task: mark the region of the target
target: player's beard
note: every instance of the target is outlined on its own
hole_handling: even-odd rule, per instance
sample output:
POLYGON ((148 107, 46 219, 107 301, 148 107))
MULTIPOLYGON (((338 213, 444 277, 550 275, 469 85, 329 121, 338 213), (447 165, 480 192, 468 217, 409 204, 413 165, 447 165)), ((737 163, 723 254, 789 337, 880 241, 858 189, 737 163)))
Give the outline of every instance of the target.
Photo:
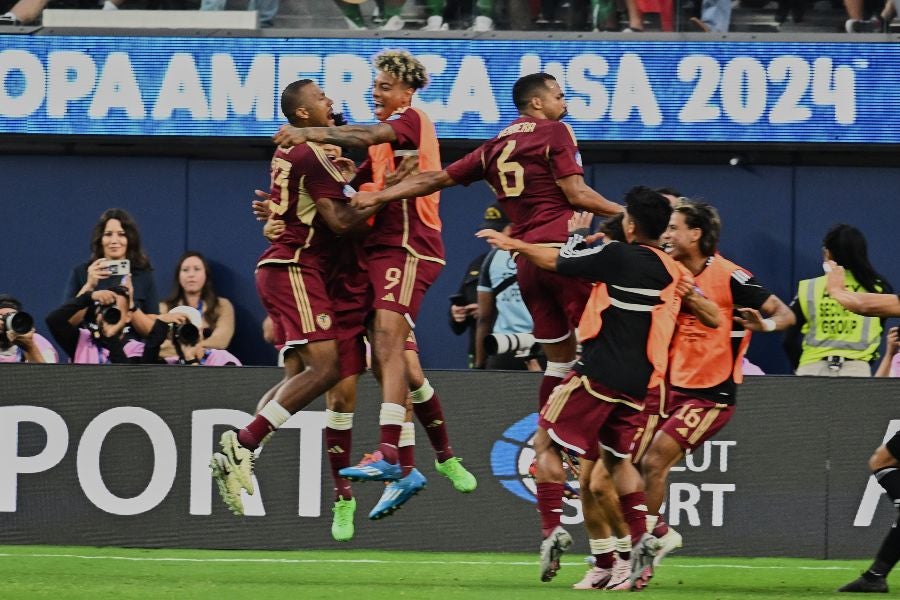
POLYGON ((342 113, 333 113, 332 117, 335 126, 347 125, 347 122, 342 113))

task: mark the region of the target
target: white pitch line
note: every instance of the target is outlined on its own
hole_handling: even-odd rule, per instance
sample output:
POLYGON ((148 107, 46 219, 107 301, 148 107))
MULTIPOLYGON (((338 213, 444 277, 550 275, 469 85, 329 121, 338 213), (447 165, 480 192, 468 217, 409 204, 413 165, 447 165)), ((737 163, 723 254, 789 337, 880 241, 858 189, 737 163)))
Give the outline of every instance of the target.
MULTIPOLYGON (((321 564, 393 564, 399 561, 376 559, 289 559, 267 558, 201 558, 179 557, 136 557, 104 555, 0 553, 0 557, 55 558, 71 558, 89 560, 113 560, 145 562, 230 563, 321 564)), ((803 566, 777 566, 722 564, 696 564, 692 565, 674 564, 667 564, 666 568, 680 568, 695 569, 702 568, 764 570, 854 571, 851 567, 828 566, 817 567, 803 566)), ((414 560, 402 560, 403 564, 440 565, 452 564, 469 565, 535 566, 536 561, 510 561, 500 562, 496 561, 414 560)), ((562 566, 583 566, 583 562, 564 562, 562 566)))

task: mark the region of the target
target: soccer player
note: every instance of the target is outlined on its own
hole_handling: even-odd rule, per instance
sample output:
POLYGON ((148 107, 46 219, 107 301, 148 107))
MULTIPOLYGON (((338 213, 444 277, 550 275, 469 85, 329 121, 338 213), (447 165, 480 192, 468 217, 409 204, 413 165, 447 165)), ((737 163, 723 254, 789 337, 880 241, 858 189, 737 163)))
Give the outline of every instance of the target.
MULTIPOLYGON (((855 292, 847 290, 845 269, 833 261, 827 261, 827 282, 828 294, 845 308, 860 315, 887 318, 900 316, 900 296, 893 294, 884 294, 865 292, 855 292)), ((875 593, 887 593, 888 589, 886 578, 900 559, 900 517, 898 517, 883 541, 871 566, 857 579, 839 588, 838 592, 875 593)), ((885 443, 877 448, 869 461, 869 467, 879 483, 885 490, 895 507, 900 508, 900 432, 885 443)))
MULTIPOLYGON (((573 540, 560 523, 564 474, 560 452, 564 449, 596 462, 601 445, 610 452, 603 452, 604 462, 582 477, 596 500, 595 507, 615 532, 624 528, 616 496, 602 493, 610 487, 602 479, 620 469, 620 477, 631 489, 642 490, 641 478, 628 460, 610 461, 611 456, 628 457, 634 433, 633 420, 642 407, 648 389, 660 384, 667 368, 668 348, 681 302, 676 290, 687 274, 656 245, 667 224, 672 210, 667 199, 646 187, 636 187, 626 194, 623 227, 628 243, 613 242, 599 247, 575 250, 584 238, 576 232, 561 250, 510 238, 489 229, 477 233, 495 246, 517 253, 539 268, 607 285, 594 285, 578 332, 584 339, 582 356, 542 409, 534 444, 537 455, 537 498, 543 537, 540 553, 542 582, 551 580, 559 569, 561 556, 573 540)), ((645 554, 646 534, 632 553, 645 554)))
MULTIPOLYGON (((439 192, 405 197, 400 203, 386 207, 375 215, 372 232, 365 239, 366 261, 374 296, 374 317, 370 327, 374 365, 380 374, 383 398, 379 420, 381 431, 379 450, 357 466, 342 470, 342 476, 353 479, 397 482, 388 485, 371 518, 389 514, 426 486, 425 477, 410 465, 401 465, 399 451, 406 413, 406 400, 410 382, 404 358, 404 350, 426 291, 437 278, 445 262, 438 207, 439 192)), ((323 128, 301 128, 284 125, 274 137, 276 144, 291 146, 308 140, 335 144, 345 147, 368 147, 368 156, 351 185, 364 189, 379 190, 402 160, 415 161, 418 170, 439 170, 441 163, 435 127, 424 112, 411 106, 414 93, 426 85, 428 77, 423 64, 405 51, 385 51, 375 57, 376 76, 373 91, 375 114, 381 123, 373 125, 351 125, 323 128)), ((447 438, 445 421, 439 399, 428 386, 413 402, 416 415, 424 423, 432 441, 447 438)), ((477 482, 454 455, 440 461, 440 455, 435 467, 461 491, 474 491, 477 482)), ((407 424, 407 437, 414 430, 407 424)))
MULTIPOLYGON (((327 290, 326 275, 332 267, 332 247, 337 243, 333 231, 343 233, 370 216, 373 211, 356 211, 349 206, 344 195, 345 179, 317 144, 303 143, 290 148, 278 148, 272 159, 272 184, 269 207, 275 219, 284 222, 284 232, 274 240, 259 259, 256 274, 257 289, 263 304, 273 323, 276 344, 284 346, 285 377, 262 396, 261 410, 249 424, 238 431, 228 430, 220 438, 221 451, 213 454, 211 468, 223 501, 237 515, 243 514, 241 491, 254 492, 252 474, 254 451, 295 412, 299 411, 335 384, 339 377, 338 356, 333 306, 327 290)), ((282 111, 289 122, 300 125, 320 126, 333 123, 332 102, 312 80, 304 79, 288 84, 281 96, 282 111)))
MULTIPOLYGON (((457 184, 468 185, 480 179, 487 181, 503 209, 514 225, 511 236, 529 243, 560 248, 568 237, 567 223, 575 207, 601 215, 611 215, 622 211, 622 206, 609 201, 585 184, 577 143, 571 128, 561 121, 568 113, 564 94, 554 77, 543 72, 523 76, 513 85, 512 96, 520 116, 490 140, 443 171, 424 172, 407 178, 395 186, 376 193, 359 192, 352 200, 354 206, 363 207, 429 193, 457 184)), ((568 373, 574 363, 576 344, 573 332, 592 288, 588 283, 539 269, 520 256, 517 260, 517 276, 522 296, 534 321, 534 336, 541 344, 548 361, 539 392, 539 407, 543 407, 550 393, 568 373)))
MULTIPOLYGON (((776 296, 760 285, 751 273, 716 252, 722 224, 716 209, 708 204, 682 199, 675 207, 662 241, 668 254, 685 266, 692 274, 695 288, 687 296, 701 295, 713 303, 722 325, 733 322, 733 326, 710 327, 690 312, 679 312, 676 332, 672 340, 669 362, 669 393, 657 414, 644 414, 644 430, 653 439, 640 462, 646 489, 648 528, 660 542, 654 561, 656 565, 668 553, 681 546, 682 537, 659 518, 659 510, 665 497, 670 469, 684 457, 685 453, 693 451, 727 424, 734 412, 738 385, 743 381, 742 364, 751 333, 782 330, 793 324, 795 319, 789 307, 776 296)), ((652 575, 652 566, 641 574, 644 584, 652 575)), ((639 457, 645 448, 639 447, 634 451, 639 457)))

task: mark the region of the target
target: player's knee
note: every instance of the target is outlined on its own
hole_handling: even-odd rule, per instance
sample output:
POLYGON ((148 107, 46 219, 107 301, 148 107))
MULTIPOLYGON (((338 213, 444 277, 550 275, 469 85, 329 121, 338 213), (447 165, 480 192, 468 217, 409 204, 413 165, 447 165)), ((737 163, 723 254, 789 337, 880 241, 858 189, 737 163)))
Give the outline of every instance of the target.
POLYGON ((641 460, 640 467, 642 473, 646 479, 649 479, 657 477, 664 473, 665 467, 668 461, 661 453, 651 449, 641 460))
POLYGON ((586 488, 598 501, 605 498, 612 498, 615 493, 612 479, 608 473, 593 473, 586 488))

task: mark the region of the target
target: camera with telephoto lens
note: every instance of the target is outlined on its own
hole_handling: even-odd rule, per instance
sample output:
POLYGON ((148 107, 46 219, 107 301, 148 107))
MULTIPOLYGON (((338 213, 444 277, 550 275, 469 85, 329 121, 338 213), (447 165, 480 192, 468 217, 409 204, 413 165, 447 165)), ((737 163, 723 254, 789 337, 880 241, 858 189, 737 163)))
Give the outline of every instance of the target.
POLYGON ((527 355, 535 343, 535 337, 530 333, 516 333, 512 334, 492 334, 487 336, 484 341, 485 352, 490 355, 513 353, 518 356, 527 355))
POLYGON ((199 342, 199 330, 196 326, 189 322, 181 324, 173 324, 172 329, 174 341, 175 339, 180 345, 193 346, 199 342))
POLYGON ((3 332, 11 331, 18 335, 26 334, 34 328, 34 321, 32 316, 24 312, 19 311, 8 313, 2 317, 3 332))
POLYGON ((111 325, 117 325, 121 319, 121 312, 115 305, 98 305, 96 309, 96 314, 102 317, 104 323, 111 325))

